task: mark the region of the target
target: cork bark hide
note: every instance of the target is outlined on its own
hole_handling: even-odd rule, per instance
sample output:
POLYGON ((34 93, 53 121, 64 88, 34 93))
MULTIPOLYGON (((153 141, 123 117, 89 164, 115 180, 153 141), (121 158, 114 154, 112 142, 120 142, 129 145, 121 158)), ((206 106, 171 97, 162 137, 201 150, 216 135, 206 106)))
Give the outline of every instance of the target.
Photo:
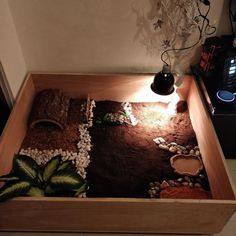
POLYGON ((29 121, 30 127, 33 128, 36 124, 43 123, 49 123, 56 125, 61 129, 65 127, 67 120, 67 116, 69 105, 69 99, 61 90, 51 89, 47 89, 49 90, 44 90, 42 91, 35 97, 29 121))

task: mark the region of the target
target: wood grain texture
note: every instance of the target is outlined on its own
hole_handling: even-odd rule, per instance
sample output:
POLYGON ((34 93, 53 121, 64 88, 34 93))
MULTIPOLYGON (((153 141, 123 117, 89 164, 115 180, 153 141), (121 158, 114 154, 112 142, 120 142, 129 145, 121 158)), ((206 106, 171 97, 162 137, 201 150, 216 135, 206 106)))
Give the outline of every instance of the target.
POLYGON ((221 148, 216 134, 209 114, 204 106, 196 84, 193 80, 191 85, 188 99, 188 103, 190 114, 191 121, 197 137, 198 142, 201 152, 204 165, 207 171, 208 177, 210 184, 212 193, 215 199, 235 199, 235 194, 233 182, 230 179, 223 153, 221 148))
MULTIPOLYGON (((151 91, 150 86, 153 80, 154 76, 153 74, 101 74, 95 75, 91 74, 87 75, 79 74, 33 74, 32 76, 37 92, 48 88, 61 89, 68 95, 72 97, 80 97, 85 98, 89 94, 91 99, 102 100, 106 100, 108 99, 121 102, 126 101, 132 102, 159 101, 159 99, 163 99, 163 97, 156 94, 151 91)), ((181 99, 186 99, 188 91, 190 80, 187 79, 177 90, 181 99)))
POLYGON ((28 118, 31 108, 35 92, 34 85, 30 75, 28 75, 25 81, 22 86, 13 108, 0 140, 0 175, 8 173, 10 171, 14 154, 18 152, 21 145, 27 129, 28 118))
POLYGON ((149 233, 208 233, 219 232, 233 212, 232 205, 235 204, 231 201, 225 203, 209 201, 191 200, 173 200, 121 199, 70 199, 66 198, 62 199, 56 198, 19 198, 0 205, 0 230, 35 231, 56 231, 79 232, 127 232, 140 233, 144 232, 149 233))
MULTIPOLYGON (((220 231, 236 209, 235 196, 226 169, 221 150, 212 125, 203 105, 196 84, 188 76, 183 87, 178 89, 181 96, 189 96, 188 102, 193 124, 203 156, 203 161, 207 171, 214 199, 210 200, 136 199, 88 198, 84 199, 68 198, 40 198, 22 197, 0 204, 0 231, 40 231, 95 232, 170 233, 195 233, 208 234, 220 231)), ((141 93, 142 97, 138 96, 145 85, 148 90, 153 77, 149 75, 87 75, 37 75, 29 76, 23 86, 1 140, 0 145, 0 175, 10 171, 13 154, 19 149, 27 128, 28 117, 35 93, 43 89, 54 88, 62 89, 70 96, 87 98, 87 94, 96 99, 107 99, 137 101, 146 98, 145 93, 141 93)))

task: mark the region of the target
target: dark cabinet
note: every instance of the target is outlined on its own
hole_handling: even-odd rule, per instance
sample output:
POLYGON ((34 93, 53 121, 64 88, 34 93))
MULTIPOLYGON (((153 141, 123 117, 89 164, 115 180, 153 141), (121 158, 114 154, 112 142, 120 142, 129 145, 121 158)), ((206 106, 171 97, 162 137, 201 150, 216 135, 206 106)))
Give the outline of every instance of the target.
POLYGON ((203 101, 209 112, 211 116, 212 121, 220 143, 223 151, 226 158, 236 158, 236 98, 232 103, 227 103, 220 101, 217 97, 217 93, 220 89, 214 81, 205 79, 203 76, 197 75, 195 73, 195 78, 199 87, 203 101))

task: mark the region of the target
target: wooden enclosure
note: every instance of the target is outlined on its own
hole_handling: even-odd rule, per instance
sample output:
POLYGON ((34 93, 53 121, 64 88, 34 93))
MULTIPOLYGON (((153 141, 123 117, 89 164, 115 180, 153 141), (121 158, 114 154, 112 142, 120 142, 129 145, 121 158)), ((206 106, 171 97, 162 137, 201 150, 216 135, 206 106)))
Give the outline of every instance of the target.
MULTIPOLYGON (((187 100, 191 119, 202 155, 202 159, 207 172, 213 196, 213 200, 167 199, 144 199, 122 198, 86 198, 82 199, 72 198, 52 198, 20 197, 0 204, 0 231, 49 231, 84 232, 121 232, 144 233, 178 233, 207 234, 219 232, 236 210, 236 194, 228 173, 223 154, 211 121, 193 77, 185 76, 183 85, 177 89, 180 98, 187 100)), ((13 154, 18 152, 27 129, 29 115, 34 97, 38 91, 45 89, 62 89, 69 97, 82 97, 86 98, 88 94, 94 99, 99 100, 107 99, 119 101, 152 101, 158 98, 157 94, 150 99, 147 95, 154 75, 90 75, 68 74, 29 74, 22 87, 9 120, 0 141, 0 175, 10 172, 13 154)))

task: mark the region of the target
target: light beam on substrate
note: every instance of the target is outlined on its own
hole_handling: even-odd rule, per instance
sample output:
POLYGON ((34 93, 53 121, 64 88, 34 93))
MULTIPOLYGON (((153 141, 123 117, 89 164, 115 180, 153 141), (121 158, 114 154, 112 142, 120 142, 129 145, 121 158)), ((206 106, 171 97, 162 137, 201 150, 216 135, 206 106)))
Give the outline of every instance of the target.
POLYGON ((175 90, 172 95, 172 97, 170 101, 168 102, 167 109, 166 111, 168 115, 172 116, 176 115, 176 106, 180 99, 179 95, 177 94, 176 90, 175 90))
POLYGON ((152 93, 151 93, 149 89, 149 93, 144 93, 147 95, 142 95, 143 90, 136 94, 136 96, 141 96, 138 100, 143 102, 143 100, 145 100, 145 102, 153 102, 153 106, 151 105, 147 107, 144 107, 142 112, 141 112, 143 115, 143 119, 141 118, 142 125, 146 127, 158 127, 156 126, 163 127, 167 125, 168 125, 172 117, 176 115, 176 106, 180 98, 176 91, 176 89, 171 95, 165 96, 163 96, 152 93), (152 94, 156 95, 153 98, 155 99, 149 99, 154 95, 152 94), (141 97, 142 97, 146 99, 141 99, 141 97))

